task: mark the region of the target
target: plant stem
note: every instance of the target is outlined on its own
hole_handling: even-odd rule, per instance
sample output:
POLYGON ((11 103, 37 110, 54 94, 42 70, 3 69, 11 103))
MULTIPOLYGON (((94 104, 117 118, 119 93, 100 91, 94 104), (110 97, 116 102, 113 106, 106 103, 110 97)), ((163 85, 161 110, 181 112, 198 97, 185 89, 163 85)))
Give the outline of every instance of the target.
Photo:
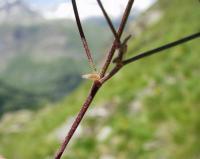
MULTIPOLYGON (((131 10, 132 6, 134 2, 134 0, 129 0, 127 6, 123 15, 122 20, 120 26, 118 30, 118 38, 120 39, 124 30, 126 24, 131 10)), ((100 74, 101 78, 104 77, 107 70, 112 60, 114 53, 117 48, 116 45, 118 41, 116 40, 118 39, 115 39, 109 52, 106 58, 106 60, 103 67, 102 66, 102 70, 100 74)))
MULTIPOLYGON (((114 40, 111 48, 108 54, 105 62, 100 74, 101 78, 99 81, 94 81, 94 82, 88 96, 87 97, 80 111, 72 125, 57 154, 56 155, 55 159, 60 159, 69 143, 71 139, 83 118, 94 98, 96 94, 104 83, 114 76, 114 75, 126 65, 128 64, 149 56, 155 54, 184 43, 195 39, 200 37, 200 32, 191 35, 181 39, 174 42, 169 43, 160 47, 144 52, 138 55, 126 60, 122 61, 123 59, 123 54, 127 51, 122 48, 125 45, 129 38, 125 39, 124 43, 122 46, 120 40, 121 37, 128 19, 134 0, 129 0, 125 11, 119 28, 117 33, 116 31, 100 0, 97 0, 112 31, 115 37, 115 40, 114 40), (114 68, 106 75, 105 74, 112 61, 114 53, 118 47, 121 51, 119 55, 120 59, 116 64, 114 68), (116 45, 120 43, 120 45, 116 45)), ((96 69, 89 48, 88 44, 85 37, 80 20, 78 11, 77 9, 76 0, 72 0, 72 3, 76 20, 78 28, 86 54, 88 58, 90 64, 95 71, 96 69)))
POLYGON ((200 38, 200 32, 193 34, 186 37, 178 40, 176 41, 162 46, 145 52, 131 58, 127 60, 123 61, 122 62, 117 64, 110 72, 110 73, 101 79, 100 82, 103 84, 111 78, 123 68, 124 66, 134 62, 141 59, 152 55, 157 53, 161 53, 163 51, 171 48, 182 44, 188 42, 197 38, 200 38))
POLYGON ((197 32, 197 33, 190 35, 178 40, 167 44, 157 48, 141 53, 131 58, 124 61, 123 62, 124 65, 126 65, 133 62, 137 60, 139 60, 146 57, 154 54, 159 53, 163 51, 171 48, 176 46, 187 42, 195 39, 200 37, 200 32, 197 32))
POLYGON ((98 4, 101 9, 108 24, 115 38, 118 42, 120 45, 120 37, 119 39, 118 34, 112 22, 105 9, 101 1, 102 0, 97 0, 98 4))
POLYGON ((94 98, 96 94, 103 84, 111 78, 117 73, 126 65, 141 59, 160 52, 168 49, 182 44, 200 37, 200 32, 193 34, 181 39, 171 43, 165 45, 145 52, 127 60, 123 61, 121 62, 123 63, 117 63, 115 67, 111 70, 109 74, 104 77, 99 81, 96 81, 94 82, 89 94, 84 103, 78 115, 73 124, 64 141, 62 145, 55 158, 56 159, 60 159, 68 144, 76 130, 83 118, 90 105, 94 98))
POLYGON ((86 39, 81 23, 77 7, 76 2, 76 0, 72 0, 72 2, 74 13, 76 19, 77 25, 81 39, 86 53, 88 60, 89 63, 91 68, 92 68, 92 70, 96 72, 97 71, 92 57, 91 52, 89 48, 89 46, 86 39))
POLYGON ((99 82, 96 81, 94 82, 89 94, 84 103, 81 109, 69 131, 66 137, 63 142, 61 147, 56 156, 55 159, 60 159, 65 150, 76 130, 83 118, 86 112, 94 98, 98 90, 100 89, 101 85, 99 82))

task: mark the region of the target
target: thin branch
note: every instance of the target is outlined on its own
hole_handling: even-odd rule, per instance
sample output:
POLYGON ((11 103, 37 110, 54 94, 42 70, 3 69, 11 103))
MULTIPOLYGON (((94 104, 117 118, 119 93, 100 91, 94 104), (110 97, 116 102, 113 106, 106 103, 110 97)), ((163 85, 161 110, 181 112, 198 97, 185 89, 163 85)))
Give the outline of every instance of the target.
POLYGON ((118 34, 112 22, 105 9, 101 1, 102 0, 97 0, 98 4, 101 9, 108 24, 115 38, 118 42, 120 45, 120 37, 119 39, 118 34))
POLYGON ((124 32, 125 27, 129 16, 134 2, 134 0, 129 0, 128 5, 127 3, 127 7, 124 14, 122 18, 122 21, 120 26, 118 32, 119 37, 121 37, 123 32, 124 32))
MULTIPOLYGON (((130 12, 134 2, 134 0, 129 0, 129 1, 126 8, 125 12, 124 12, 122 20, 120 26, 118 30, 118 36, 120 40, 121 37, 127 22, 130 12)), ((102 69, 100 74, 101 78, 104 77, 107 70, 112 60, 114 53, 117 48, 116 45, 118 41, 117 40, 116 38, 115 41, 114 41, 110 50, 106 58, 105 64, 104 65, 102 69)))
POLYGON ((93 84, 93 85, 88 96, 85 101, 85 102, 82 107, 74 122, 73 123, 73 124, 62 144, 62 145, 55 158, 56 159, 60 159, 66 148, 69 142, 74 134, 76 130, 83 118, 86 112, 94 98, 96 94, 100 88, 101 87, 101 83, 100 83, 96 81, 93 84))
POLYGON ((74 12, 74 13, 76 20, 80 36, 81 36, 81 39, 86 53, 88 60, 89 63, 92 69, 96 72, 96 68, 92 57, 91 52, 89 48, 89 46, 86 39, 81 23, 77 7, 76 2, 76 0, 72 0, 72 4, 74 12))
POLYGON ((171 48, 182 44, 193 40, 197 38, 200 38, 200 32, 197 33, 193 34, 178 40, 168 44, 162 46, 155 49, 150 50, 140 54, 134 57, 124 61, 122 61, 118 63, 116 63, 116 66, 111 70, 109 74, 108 74, 99 81, 103 84, 111 78, 116 74, 126 65, 141 59, 146 57, 149 56, 150 56, 157 53, 162 53, 160 52, 171 48))
POLYGON ((188 36, 181 39, 167 44, 157 48, 144 52, 131 58, 124 61, 123 62, 124 65, 126 65, 135 61, 152 55, 163 51, 176 46, 187 42, 195 39, 200 37, 200 32, 193 34, 188 36))

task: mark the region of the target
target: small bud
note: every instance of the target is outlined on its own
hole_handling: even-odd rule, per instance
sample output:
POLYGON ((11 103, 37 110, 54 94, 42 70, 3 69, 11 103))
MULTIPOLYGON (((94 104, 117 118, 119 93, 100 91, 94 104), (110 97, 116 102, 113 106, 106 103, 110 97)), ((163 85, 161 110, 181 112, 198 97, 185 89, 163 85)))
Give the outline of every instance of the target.
POLYGON ((101 79, 99 74, 97 73, 91 73, 93 74, 88 74, 82 75, 82 78, 91 80, 95 81, 99 81, 101 79))

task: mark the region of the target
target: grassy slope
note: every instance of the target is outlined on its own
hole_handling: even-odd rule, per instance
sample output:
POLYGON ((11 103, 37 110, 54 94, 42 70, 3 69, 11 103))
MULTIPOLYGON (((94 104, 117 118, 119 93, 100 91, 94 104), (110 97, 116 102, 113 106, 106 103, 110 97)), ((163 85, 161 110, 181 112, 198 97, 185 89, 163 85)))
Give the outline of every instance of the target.
MULTIPOLYGON (((98 126, 112 126, 112 132, 109 138, 103 142, 99 142, 94 138, 96 131, 90 134, 86 134, 72 145, 67 158, 70 159, 88 159, 99 158, 103 154, 110 154, 119 159, 135 158, 140 159, 153 158, 188 159, 188 158, 195 159, 199 158, 200 135, 200 119, 199 115, 200 107, 200 102, 199 98, 200 90, 199 81, 200 77, 199 52, 200 52, 199 39, 176 48, 170 50, 161 55, 157 55, 128 66, 112 80, 105 85, 98 95, 93 105, 103 102, 116 103, 112 115, 100 121, 93 118, 86 118, 82 124, 98 130, 98 126), (130 111, 130 103, 137 100, 142 106, 140 111, 135 114, 130 111), (142 98, 137 95, 148 88, 152 84, 151 93, 145 94, 142 98)), ((21 133, 10 134, 0 133, 0 154, 4 154, 7 158, 20 159, 44 159, 52 156, 59 144, 53 139, 49 135, 54 129, 65 121, 67 116, 76 114, 87 93, 90 84, 85 84, 65 100, 56 105, 58 107, 50 107, 33 115, 32 119, 24 128, 21 133)), ((162 0, 159 5, 165 14, 161 21, 144 32, 143 36, 139 37, 131 42, 130 52, 139 46, 141 48, 138 52, 154 47, 184 36, 200 29, 198 18, 200 17, 199 6, 199 2, 196 0, 187 1, 189 0, 162 0), (148 44, 143 45, 142 41, 150 39, 148 44)))

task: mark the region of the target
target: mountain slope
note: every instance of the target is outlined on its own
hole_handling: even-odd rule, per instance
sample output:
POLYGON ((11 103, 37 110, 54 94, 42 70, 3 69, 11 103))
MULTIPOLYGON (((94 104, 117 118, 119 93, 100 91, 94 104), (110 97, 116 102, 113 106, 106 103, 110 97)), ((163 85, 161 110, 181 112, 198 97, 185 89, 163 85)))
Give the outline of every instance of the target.
MULTIPOLYGON (((48 21, 42 18, 37 11, 33 12, 29 5, 20 0, 9 1, 5 0, 0 5, 0 86, 0 116, 5 112, 18 110, 24 108, 29 108, 34 109, 40 107, 42 102, 55 101, 61 99, 79 85, 81 81, 80 74, 88 71, 89 68, 85 59, 82 46, 77 31, 75 28, 75 22, 71 20, 56 20, 48 21), (13 89, 6 90, 2 83, 9 85, 13 89), (23 92, 25 92, 32 94, 32 98, 28 98, 23 92), (14 91, 15 93, 11 91, 18 89, 19 94, 14 91)), ((94 53, 95 61, 102 57, 101 51, 102 53, 106 43, 110 38, 110 34, 106 31, 105 24, 100 26, 94 20, 85 22, 83 26, 91 28, 87 33, 87 37, 94 53), (93 40, 98 34, 99 44, 93 40), (95 29, 96 33, 93 33, 95 29)))
MULTIPOLYGON (((169 50, 162 54, 145 59, 130 65, 125 68, 114 78, 105 85, 98 95, 83 123, 79 132, 72 142, 64 158, 70 159, 74 159, 78 158, 82 159, 105 158, 128 159, 136 158, 139 159, 153 159, 157 158, 174 159, 198 159, 200 155, 199 150, 200 140, 200 128, 199 130, 200 120, 199 114, 200 108, 200 101, 199 97, 200 91, 199 81, 200 77, 199 52, 200 52, 199 39, 169 50), (100 109, 105 111, 98 111, 100 109)), ((11 121, 4 117, 1 122, 0 129, 0 153, 6 157, 18 159, 25 158, 33 159, 38 158, 51 158, 59 145, 56 133, 60 130, 63 123, 67 124, 79 109, 86 96, 91 82, 87 82, 67 98, 56 105, 56 107, 49 107, 32 115, 28 121, 20 125, 20 130, 16 132, 9 131, 9 127, 17 125, 17 118, 19 121, 17 114, 12 116, 11 121)), ((162 19, 154 25, 144 30, 144 32, 130 43, 129 56, 141 51, 169 42, 200 30, 199 19, 200 15, 199 8, 199 2, 195 0, 190 1, 186 0, 181 0, 181 6, 179 0, 161 0, 151 9, 159 9, 163 14, 162 19)))

